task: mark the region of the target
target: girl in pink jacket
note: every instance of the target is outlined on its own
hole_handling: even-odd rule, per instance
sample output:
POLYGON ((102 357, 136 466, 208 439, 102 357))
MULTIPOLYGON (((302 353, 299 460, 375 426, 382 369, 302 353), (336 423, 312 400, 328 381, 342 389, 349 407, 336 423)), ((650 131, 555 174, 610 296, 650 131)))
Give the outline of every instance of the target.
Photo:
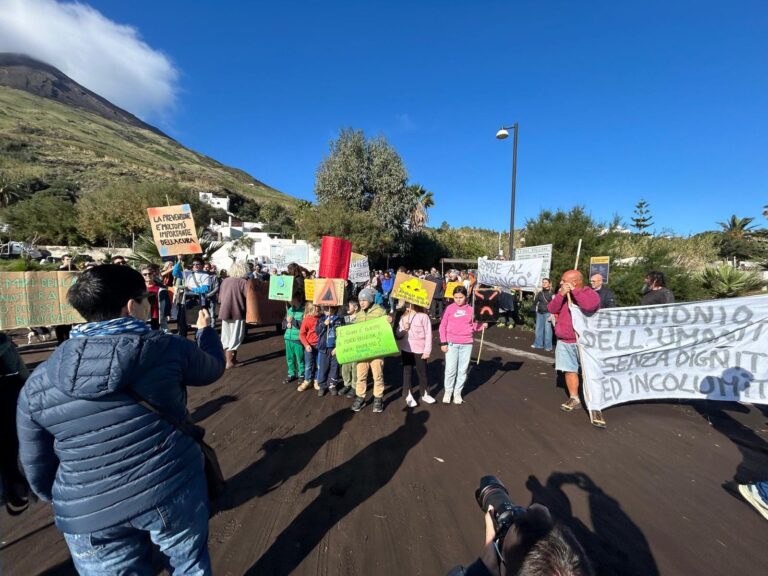
POLYGON ((411 387, 413 369, 415 366, 419 382, 423 388, 423 401, 430 404, 436 401, 429 393, 426 363, 432 351, 432 330, 430 318, 420 306, 409 304, 407 309, 399 321, 395 335, 400 342, 403 370, 403 389, 406 394, 406 403, 410 408, 417 406, 417 402, 412 394, 411 387))
POLYGON ((488 324, 473 322, 473 308, 467 304, 467 290, 462 286, 455 289, 453 294, 454 302, 448 306, 443 315, 439 329, 441 349, 445 354, 445 374, 443 403, 449 404, 453 395, 453 403, 458 405, 463 403, 462 392, 466 378, 471 354, 474 332, 480 332, 486 328, 488 324))

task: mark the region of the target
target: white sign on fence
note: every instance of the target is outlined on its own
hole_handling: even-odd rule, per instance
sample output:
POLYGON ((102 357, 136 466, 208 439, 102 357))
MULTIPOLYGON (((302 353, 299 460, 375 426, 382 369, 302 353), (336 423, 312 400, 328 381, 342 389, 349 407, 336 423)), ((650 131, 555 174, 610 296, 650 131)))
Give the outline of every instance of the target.
POLYGON ((361 282, 367 282, 371 278, 368 259, 367 256, 357 260, 356 261, 353 257, 350 263, 348 279, 352 282, 356 283, 361 282))
POLYGON ((552 253, 552 244, 545 244, 547 245, 542 245, 519 248, 514 250, 514 260, 524 260, 541 258, 543 261, 542 263, 541 278, 549 278, 550 276, 552 253))
POLYGON ((535 259, 516 261, 510 261, 478 259, 478 275, 477 279, 479 283, 509 289, 522 289, 533 290, 539 285, 541 277, 541 259, 535 259))
POLYGON ((574 327, 579 335, 578 341, 581 354, 586 400, 590 410, 601 409, 621 403, 653 399, 703 399, 725 401, 740 401, 768 404, 768 296, 753 296, 733 299, 639 307, 606 309, 589 316, 572 306, 574 327))

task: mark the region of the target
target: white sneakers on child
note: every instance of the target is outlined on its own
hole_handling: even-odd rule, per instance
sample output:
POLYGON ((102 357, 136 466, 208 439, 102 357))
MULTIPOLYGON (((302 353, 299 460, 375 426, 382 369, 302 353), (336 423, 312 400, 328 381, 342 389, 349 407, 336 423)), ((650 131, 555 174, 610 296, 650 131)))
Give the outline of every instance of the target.
POLYGON ((408 407, 413 408, 417 406, 417 402, 416 401, 410 392, 409 393, 406 399, 406 403, 408 407))
POLYGON ((450 404, 451 402, 451 394, 445 394, 442 400, 443 403, 446 404, 450 404))
POLYGON ((430 395, 428 393, 424 393, 422 397, 423 401, 428 404, 432 404, 436 402, 435 398, 434 398, 430 395))

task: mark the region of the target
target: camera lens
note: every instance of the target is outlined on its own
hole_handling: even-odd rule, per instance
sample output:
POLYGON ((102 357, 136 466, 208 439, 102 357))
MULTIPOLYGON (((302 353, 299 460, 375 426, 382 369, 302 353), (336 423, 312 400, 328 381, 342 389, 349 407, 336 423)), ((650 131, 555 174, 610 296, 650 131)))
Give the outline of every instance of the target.
POLYGON ((509 497, 508 491, 500 481, 494 476, 490 476, 481 477, 480 484, 475 495, 479 506, 485 513, 491 505, 494 510, 493 515, 494 527, 496 531, 497 537, 503 536, 516 519, 520 517, 525 513, 524 509, 514 504, 509 497))

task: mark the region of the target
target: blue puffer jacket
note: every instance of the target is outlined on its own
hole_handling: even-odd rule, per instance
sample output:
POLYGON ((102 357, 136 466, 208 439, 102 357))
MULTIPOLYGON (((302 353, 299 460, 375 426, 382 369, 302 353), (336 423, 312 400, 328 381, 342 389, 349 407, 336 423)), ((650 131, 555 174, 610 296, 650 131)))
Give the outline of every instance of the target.
POLYGON ((199 348, 191 341, 157 332, 110 335, 69 339, 58 347, 48 360, 36 368, 25 385, 19 398, 17 416, 21 461, 30 484, 41 499, 53 502, 56 526, 63 532, 73 534, 88 533, 119 524, 158 505, 204 471, 202 454, 196 442, 122 392, 130 388, 163 411, 183 420, 186 414, 186 385, 205 385, 214 382, 223 374, 225 365, 222 347, 216 332, 210 327, 198 332, 199 348))

